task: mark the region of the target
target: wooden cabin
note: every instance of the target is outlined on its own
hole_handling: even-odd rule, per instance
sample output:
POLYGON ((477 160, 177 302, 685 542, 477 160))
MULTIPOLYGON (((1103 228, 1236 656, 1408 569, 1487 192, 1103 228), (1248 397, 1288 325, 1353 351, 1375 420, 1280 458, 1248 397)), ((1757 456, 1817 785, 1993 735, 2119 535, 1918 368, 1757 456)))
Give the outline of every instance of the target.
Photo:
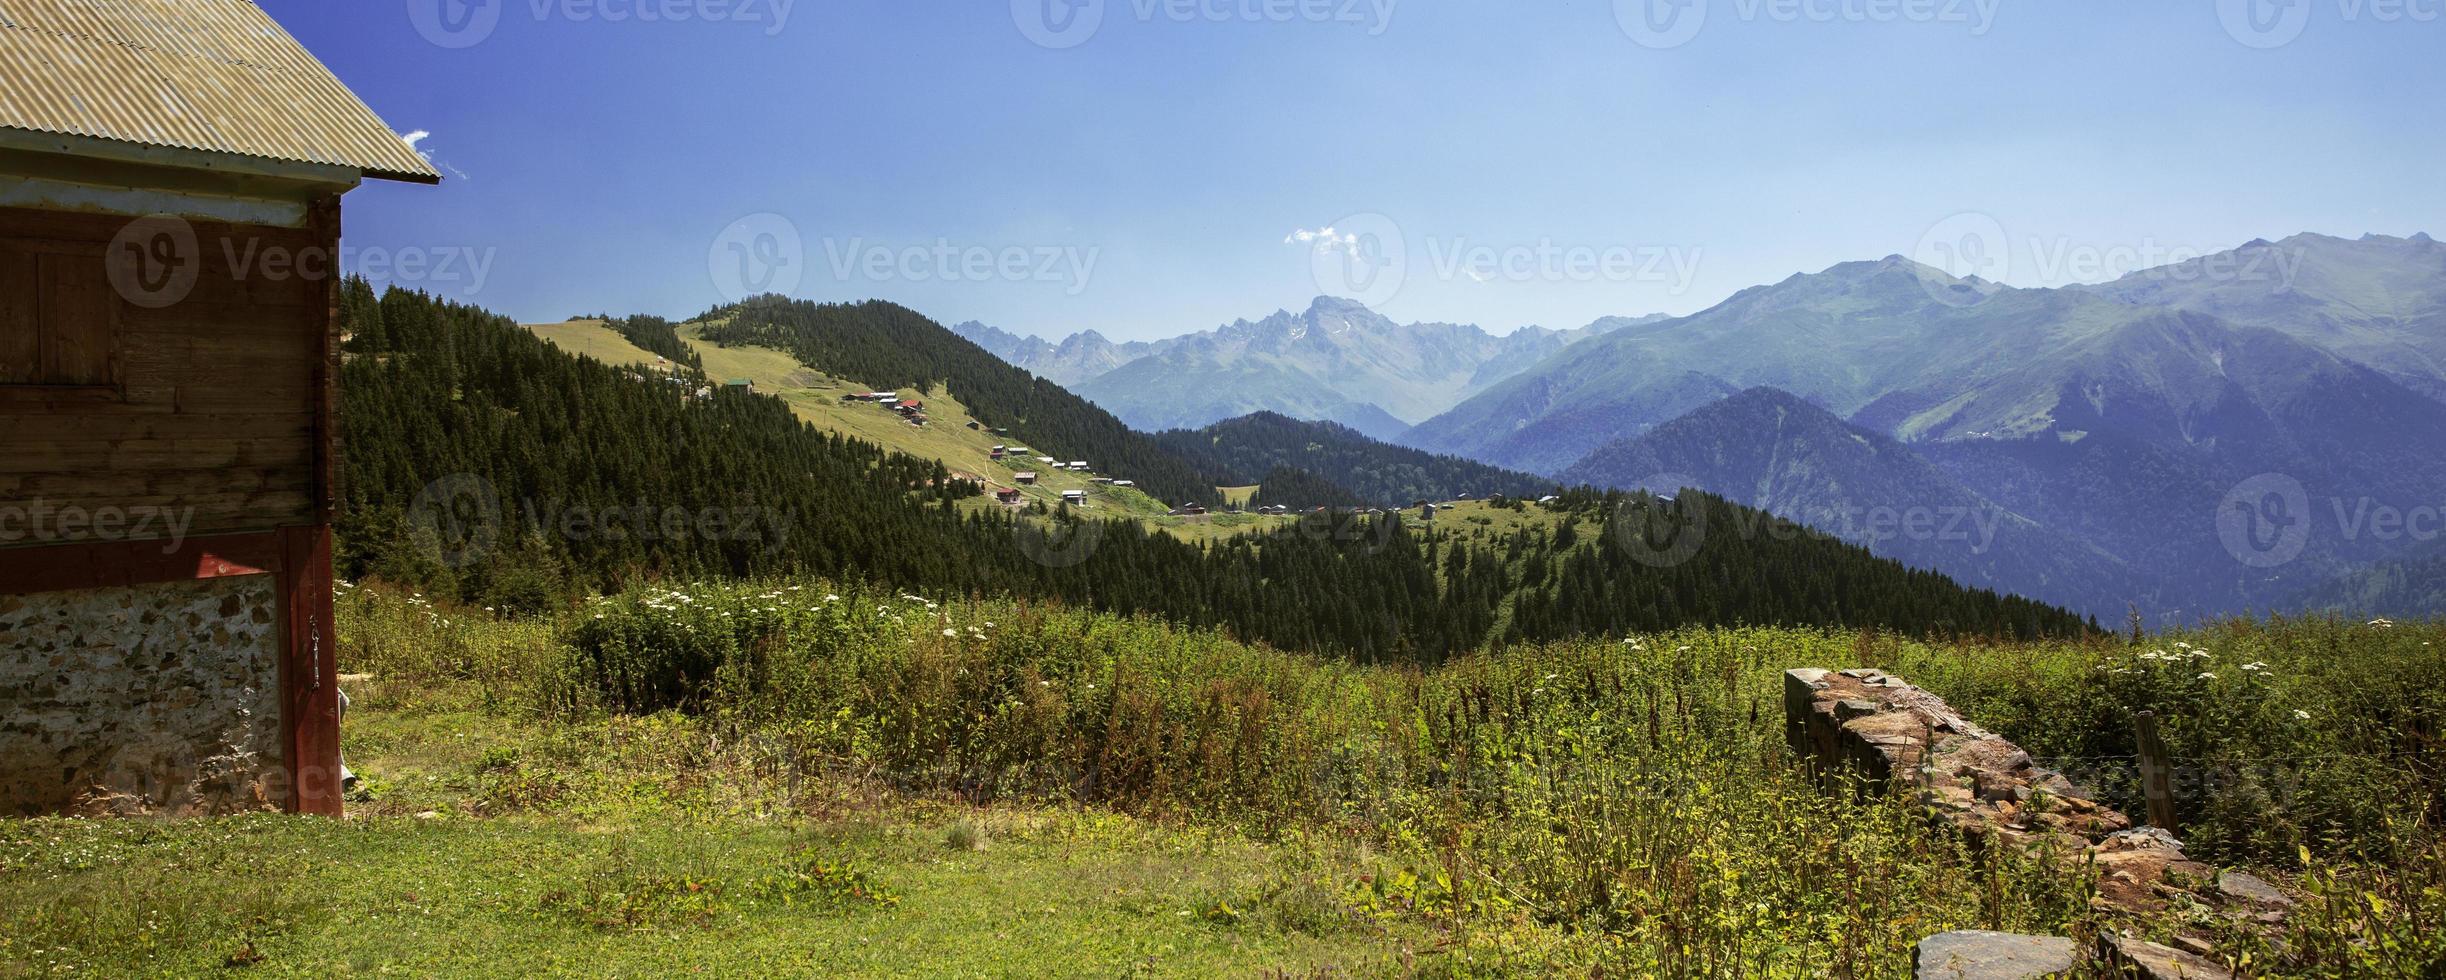
POLYGON ((0 814, 195 814, 267 809, 337 815, 341 798, 331 573, 341 196, 368 178, 436 184, 435 170, 263 11, 247 0, 15 0, 0 21, 0 318, 0 814))

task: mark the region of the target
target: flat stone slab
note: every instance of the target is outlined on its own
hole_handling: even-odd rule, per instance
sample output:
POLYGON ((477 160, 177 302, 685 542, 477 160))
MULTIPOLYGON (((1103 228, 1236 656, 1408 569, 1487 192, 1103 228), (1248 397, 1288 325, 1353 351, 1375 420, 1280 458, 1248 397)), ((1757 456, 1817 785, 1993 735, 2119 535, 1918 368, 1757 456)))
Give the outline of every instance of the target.
POLYGON ((1939 933, 1920 942, 1914 950, 1915 977, 1919 980, 2022 980, 2070 973, 2077 965, 2076 947, 2071 939, 1974 930, 1939 933))
POLYGON ((2264 880, 2242 872, 2226 871, 2219 875, 2216 884, 2218 891, 2225 896, 2255 905, 2277 908, 2289 908, 2294 904, 2293 900, 2278 889, 2264 880))
POLYGON ((2101 938, 2098 949, 2099 959, 2124 975, 2147 980, 2234 980, 2233 974, 2207 959, 2196 954, 2147 941, 2110 936, 2101 938))

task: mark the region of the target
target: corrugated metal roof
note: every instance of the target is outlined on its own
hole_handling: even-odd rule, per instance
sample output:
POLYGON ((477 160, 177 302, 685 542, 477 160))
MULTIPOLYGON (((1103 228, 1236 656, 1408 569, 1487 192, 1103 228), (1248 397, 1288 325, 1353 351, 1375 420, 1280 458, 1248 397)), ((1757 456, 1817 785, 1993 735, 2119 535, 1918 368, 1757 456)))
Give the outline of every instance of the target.
POLYGON ((355 169, 374 177, 421 182, 438 182, 439 174, 277 23, 249 0, 0 0, 0 127, 355 169))

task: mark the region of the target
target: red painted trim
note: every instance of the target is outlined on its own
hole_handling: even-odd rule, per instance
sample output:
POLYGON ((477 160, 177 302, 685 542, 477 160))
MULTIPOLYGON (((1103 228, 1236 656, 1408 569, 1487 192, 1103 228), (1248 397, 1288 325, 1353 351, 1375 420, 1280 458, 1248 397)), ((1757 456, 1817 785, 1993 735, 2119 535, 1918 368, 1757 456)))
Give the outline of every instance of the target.
POLYGON ((280 532, 284 561, 280 604, 283 638, 279 672, 282 738, 289 793, 284 806, 292 813, 341 816, 344 796, 340 778, 339 717, 332 601, 331 532, 326 527, 301 527, 280 532))
POLYGON ((0 594, 23 594, 151 584, 235 576, 277 574, 284 566, 279 531, 197 537, 174 543, 164 540, 89 542, 0 550, 0 594))

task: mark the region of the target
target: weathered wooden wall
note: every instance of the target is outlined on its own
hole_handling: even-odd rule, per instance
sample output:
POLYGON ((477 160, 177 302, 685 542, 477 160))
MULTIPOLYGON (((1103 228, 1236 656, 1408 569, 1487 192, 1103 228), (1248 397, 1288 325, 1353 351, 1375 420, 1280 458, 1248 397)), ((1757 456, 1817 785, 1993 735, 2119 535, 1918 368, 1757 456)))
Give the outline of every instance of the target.
MULTIPOLYGON (((194 222, 198 274, 191 292, 157 309, 131 303, 114 291, 106 297, 117 320, 114 391, 0 386, 0 506, 191 508, 190 534, 315 524, 317 417, 337 233, 325 226, 293 229, 194 222), (310 276, 281 264, 301 257, 323 264, 310 276)), ((130 222, 126 217, 0 208, 0 248, 35 249, 103 267, 105 249, 130 222)), ((0 542, 0 547, 66 543, 72 539, 54 534, 0 542)))
MULTIPOLYGON (((106 383, 69 387, 0 383, 0 596, 42 594, 53 598, 17 603, 19 609, 54 603, 62 591, 97 589, 141 621, 168 609, 151 597, 179 594, 176 582, 234 598, 253 587, 232 577, 276 574, 276 740, 246 748, 247 758, 278 764, 258 782, 269 800, 292 811, 336 815, 341 811, 331 606, 330 519, 335 467, 337 249, 340 231, 336 186, 308 204, 302 229, 189 220, 178 227, 194 239, 176 258, 194 264, 193 284, 155 295, 123 288, 77 294, 67 307, 81 317, 69 367, 91 373, 97 355, 107 360, 106 383), (72 509, 88 519, 63 525, 55 516, 72 509), (123 519, 108 528, 89 520, 107 512, 123 519)), ((0 253, 44 255, 33 275, 45 282, 94 283, 134 219, 124 216, 0 207, 0 253)), ((26 263, 15 276, 0 276, 0 368, 24 365, 26 263)), ((52 650, 42 664, 75 675, 129 645, 93 628, 82 651, 52 650)), ((116 719, 85 719, 117 734, 79 748, 107 753, 162 733, 140 719, 149 702, 116 719)), ((0 632, 0 653, 24 653, 40 638, 15 629, 0 632)), ((204 670, 213 655, 191 647, 167 667, 204 670)), ((0 690, 0 716, 20 713, 23 691, 0 690)), ((257 663, 224 679, 259 688, 265 678, 257 663)), ((140 794, 106 793, 112 800, 143 801, 140 794)), ((260 606, 232 614, 254 619, 260 606)))

